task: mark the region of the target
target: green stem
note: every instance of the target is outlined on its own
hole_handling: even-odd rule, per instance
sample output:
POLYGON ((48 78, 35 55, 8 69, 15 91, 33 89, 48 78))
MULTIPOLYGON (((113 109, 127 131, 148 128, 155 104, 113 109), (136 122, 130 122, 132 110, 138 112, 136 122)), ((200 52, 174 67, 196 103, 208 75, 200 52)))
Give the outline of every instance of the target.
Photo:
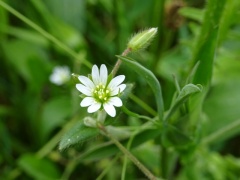
POLYGON ((140 106, 144 109, 149 113, 154 116, 158 115, 156 114, 158 113, 143 101, 139 98, 133 94, 130 94, 129 97, 131 99, 140 106))
MULTIPOLYGON (((141 132, 141 131, 146 129, 150 127, 148 126, 152 124, 153 123, 148 122, 146 123, 141 126, 140 127, 140 128, 134 131, 128 141, 127 146, 127 150, 130 150, 133 140, 137 134, 141 132)), ((126 171, 127 167, 127 161, 128 163, 127 158, 127 157, 125 154, 124 161, 122 175, 121 179, 124 180, 125 178, 126 171)))
POLYGON ((233 132, 237 130, 238 128, 239 130, 240 124, 240 119, 237 120, 228 125, 213 133, 208 136, 202 140, 202 143, 205 144, 209 144, 216 141, 216 140, 225 135, 229 133, 229 132, 233 132))
POLYGON ((154 176, 140 161, 125 148, 122 144, 109 133, 108 132, 104 126, 99 124, 98 128, 100 129, 102 133, 112 140, 113 143, 128 157, 142 172, 151 180, 157 180, 157 177, 154 176))
POLYGON ((49 40, 51 41, 67 52, 69 54, 76 59, 79 59, 77 60, 82 61, 83 64, 90 68, 92 67, 91 63, 84 59, 80 59, 78 54, 74 51, 59 40, 55 37, 49 33, 33 22, 23 15, 7 4, 5 2, 1 1, 0 2, 0 6, 1 6, 14 15, 20 19, 34 29, 45 37, 49 40))
POLYGON ((153 123, 157 123, 156 122, 152 120, 154 119, 147 116, 141 115, 140 115, 131 111, 124 106, 121 107, 123 108, 121 108, 123 112, 130 116, 135 117, 140 119, 144 119, 149 121, 153 123))
MULTIPOLYGON (((122 62, 120 59, 118 59, 112 71, 113 78, 115 76, 116 74, 116 73, 118 70, 122 62)), ((127 50, 126 48, 122 54, 122 56, 126 56, 127 54, 131 52, 131 49, 127 48, 127 50)))
POLYGON ((107 173, 108 171, 109 173, 109 171, 113 166, 114 162, 115 164, 116 162, 119 158, 121 156, 117 155, 108 165, 96 179, 97 180, 102 180, 103 178, 107 173))
POLYGON ((167 158, 167 149, 166 148, 162 146, 161 151, 161 158, 160 156, 161 160, 160 162, 162 171, 161 170, 162 174, 162 177, 165 178, 167 177, 167 169, 168 165, 167 161, 168 163, 167 158))

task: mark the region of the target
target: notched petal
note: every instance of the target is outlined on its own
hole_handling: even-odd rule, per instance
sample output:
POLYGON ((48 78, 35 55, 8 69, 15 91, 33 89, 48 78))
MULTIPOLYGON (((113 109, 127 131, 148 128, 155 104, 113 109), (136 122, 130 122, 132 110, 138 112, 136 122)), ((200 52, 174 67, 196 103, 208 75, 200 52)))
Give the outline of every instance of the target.
POLYGON ((96 102, 95 103, 89 106, 88 109, 88 113, 92 113, 95 112, 100 109, 101 105, 100 103, 96 102))
POLYGON ((81 107, 85 107, 89 106, 95 102, 94 98, 90 97, 86 97, 81 101, 80 105, 81 107))
POLYGON ((108 86, 110 89, 113 89, 119 85, 124 81, 125 77, 124 75, 121 75, 117 76, 111 80, 108 86))
POLYGON ((126 88, 126 84, 122 84, 117 87, 113 89, 112 88, 111 95, 113 96, 117 95, 122 92, 124 92, 122 91, 126 88))
POLYGON ((111 97, 109 100, 109 104, 111 104, 117 107, 120 107, 124 104, 122 104, 122 100, 118 97, 111 97))
POLYGON ((95 87, 92 81, 88 78, 84 76, 78 76, 79 81, 87 87, 91 88, 91 89, 95 87))
POLYGON ((82 93, 88 96, 91 96, 92 94, 91 89, 81 84, 76 84, 76 88, 82 93))
POLYGON ((100 68, 100 80, 103 85, 106 85, 108 77, 108 71, 106 65, 102 64, 100 68))
POLYGON ((100 79, 99 71, 98 67, 95 65, 94 65, 92 69, 92 78, 95 85, 99 84, 99 80, 100 82, 99 77, 100 79))

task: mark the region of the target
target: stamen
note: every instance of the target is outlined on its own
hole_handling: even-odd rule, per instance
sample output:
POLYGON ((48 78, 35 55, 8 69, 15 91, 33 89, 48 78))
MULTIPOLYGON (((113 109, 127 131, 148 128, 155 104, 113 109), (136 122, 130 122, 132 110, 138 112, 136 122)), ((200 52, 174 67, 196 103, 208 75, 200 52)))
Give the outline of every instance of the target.
POLYGON ((94 92, 95 96, 95 99, 100 102, 103 103, 109 99, 110 95, 110 90, 105 88, 107 87, 106 86, 102 84, 98 84, 95 88, 94 92))

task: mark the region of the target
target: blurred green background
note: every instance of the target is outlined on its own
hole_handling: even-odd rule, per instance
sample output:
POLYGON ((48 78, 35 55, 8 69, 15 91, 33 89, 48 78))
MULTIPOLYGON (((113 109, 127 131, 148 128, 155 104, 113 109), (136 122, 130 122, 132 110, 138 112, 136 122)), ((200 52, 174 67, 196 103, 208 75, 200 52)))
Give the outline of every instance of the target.
MULTIPOLYGON (((201 28, 204 23, 204 15, 207 2, 203 0, 92 0, 27 0, 23 1, 9 0, 0 0, 0 145, 0 179, 37 179, 41 180, 56 179, 95 179, 105 170, 104 179, 120 179, 123 159, 118 153, 115 159, 112 148, 101 149, 101 145, 107 145, 107 139, 101 136, 63 151, 58 151, 58 143, 63 134, 77 121, 81 121, 87 114, 86 109, 79 106, 81 99, 75 87, 76 80, 72 79, 63 85, 59 86, 50 82, 49 78, 55 66, 68 66, 72 73, 86 75, 90 73, 92 64, 105 64, 111 71, 117 59, 114 55, 119 55, 123 52, 130 37, 137 31, 151 27, 158 27, 158 35, 147 50, 130 55, 141 64, 152 71, 161 82, 165 107, 166 111, 170 106, 175 89, 173 74, 182 86, 193 67, 197 38, 201 36, 201 28)), ((199 145, 191 155, 191 158, 186 158, 187 154, 169 149, 169 168, 167 179, 211 179, 216 180, 227 179, 234 180, 240 178, 240 45, 240 0, 228 0, 223 10, 215 54, 213 74, 211 84, 203 104, 203 113, 201 113, 201 136, 203 144, 199 145)), ((153 94, 146 81, 123 64, 118 73, 126 76, 125 83, 133 83, 134 87, 126 106, 134 112, 149 116, 154 116, 156 107, 153 94), (149 106, 141 105, 141 101, 149 106)), ((155 144, 153 140, 141 143, 132 150, 134 155, 140 159, 154 174, 161 177, 162 173, 158 168, 159 158, 158 152, 159 146, 155 144)), ((132 127, 141 125, 142 120, 128 116, 123 113, 114 121, 114 126, 132 127)), ((145 176, 131 163, 127 171, 127 179, 139 179, 145 176)), ((181 121, 181 127, 186 123, 181 121)))

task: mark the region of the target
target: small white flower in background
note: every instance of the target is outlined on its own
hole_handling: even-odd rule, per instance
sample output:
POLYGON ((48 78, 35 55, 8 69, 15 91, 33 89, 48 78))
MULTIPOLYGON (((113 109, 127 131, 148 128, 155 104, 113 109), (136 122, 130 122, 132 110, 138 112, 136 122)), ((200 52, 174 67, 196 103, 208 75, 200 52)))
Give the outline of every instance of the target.
POLYGON ((105 65, 103 64, 102 64, 99 71, 98 66, 94 65, 92 69, 91 79, 87 77, 83 76, 78 76, 79 81, 83 84, 76 84, 76 88, 82 93, 86 96, 81 102, 80 105, 82 107, 88 107, 88 112, 91 113, 95 112, 102 108, 112 117, 116 117, 116 111, 114 106, 119 107, 123 106, 122 105, 122 100, 117 96, 126 88, 126 84, 120 84, 124 81, 125 77, 124 75, 120 75, 113 78, 109 83, 107 82, 108 78, 108 71, 105 65))
POLYGON ((65 83, 70 80, 71 76, 70 70, 69 67, 65 66, 56 66, 53 70, 52 74, 50 76, 50 81, 55 84, 57 85, 61 85, 65 83))

